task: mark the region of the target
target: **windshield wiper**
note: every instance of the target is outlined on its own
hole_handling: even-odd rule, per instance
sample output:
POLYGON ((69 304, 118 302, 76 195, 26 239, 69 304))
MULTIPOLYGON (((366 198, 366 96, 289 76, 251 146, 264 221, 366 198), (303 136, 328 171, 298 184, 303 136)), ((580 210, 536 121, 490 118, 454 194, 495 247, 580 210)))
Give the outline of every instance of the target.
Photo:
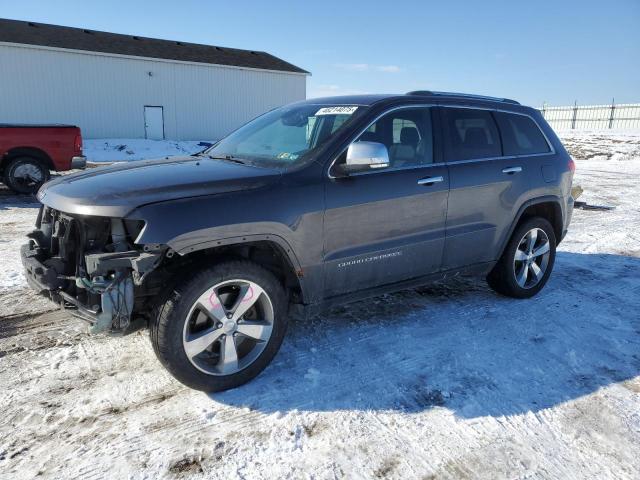
POLYGON ((204 155, 212 159, 228 161, 239 164, 246 165, 250 163, 244 159, 236 157, 232 155, 224 155, 216 156, 208 154, 202 152, 197 156, 204 155))

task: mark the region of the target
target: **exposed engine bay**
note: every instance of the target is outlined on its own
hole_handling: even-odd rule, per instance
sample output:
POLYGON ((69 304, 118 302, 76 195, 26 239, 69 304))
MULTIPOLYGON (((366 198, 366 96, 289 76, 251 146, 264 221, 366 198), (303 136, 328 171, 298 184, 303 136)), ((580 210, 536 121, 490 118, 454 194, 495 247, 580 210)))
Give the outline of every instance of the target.
POLYGON ((40 210, 36 223, 36 229, 28 235, 29 243, 22 246, 22 259, 29 283, 39 292, 48 296, 63 307, 73 310, 75 315, 91 323, 90 333, 109 332, 126 333, 135 328, 132 324, 137 312, 145 312, 145 302, 158 290, 147 279, 165 257, 171 257, 173 252, 167 246, 153 245, 135 245, 135 241, 145 225, 141 221, 102 217, 71 215, 43 206, 40 210))

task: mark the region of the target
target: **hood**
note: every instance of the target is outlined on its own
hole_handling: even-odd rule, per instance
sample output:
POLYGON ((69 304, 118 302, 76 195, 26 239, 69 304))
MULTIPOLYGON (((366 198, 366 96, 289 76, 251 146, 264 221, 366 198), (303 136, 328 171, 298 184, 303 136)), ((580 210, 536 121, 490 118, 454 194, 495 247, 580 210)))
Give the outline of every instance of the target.
POLYGON ((137 207, 152 203, 191 197, 225 193, 264 186, 276 180, 280 175, 279 170, 262 168, 203 157, 171 157, 163 159, 130 162, 92 169, 75 174, 61 176, 43 186, 38 193, 38 199, 47 206, 66 213, 115 217, 123 217, 137 207))

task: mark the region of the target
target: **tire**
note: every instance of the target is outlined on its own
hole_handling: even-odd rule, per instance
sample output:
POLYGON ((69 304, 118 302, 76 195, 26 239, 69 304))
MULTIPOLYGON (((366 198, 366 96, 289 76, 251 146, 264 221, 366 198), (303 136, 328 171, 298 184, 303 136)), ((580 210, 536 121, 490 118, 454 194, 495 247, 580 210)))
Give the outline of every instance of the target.
POLYGON ((191 388, 208 392, 217 392, 237 387, 251 380, 266 368, 280 348, 287 328, 288 301, 283 287, 273 274, 253 262, 239 260, 225 262, 202 270, 173 288, 159 307, 150 326, 150 336, 156 355, 165 368, 180 382, 191 388), (247 332, 265 340, 258 340, 246 335, 247 332), (236 363, 232 363, 233 353, 235 349, 236 363), (207 343, 206 349, 199 351, 207 343), (234 320, 236 314, 241 315, 234 320))
POLYGON ((525 220, 517 227, 509 241, 501 257, 487 277, 488 284, 493 290, 503 295, 520 299, 533 297, 545 286, 553 269, 556 252, 556 237, 552 226, 547 220, 541 217, 533 217, 525 220), (546 253, 544 246, 545 236, 548 243, 548 250, 546 253), (529 248, 534 237, 534 244, 529 248), (536 231, 535 235, 529 233, 536 231))
POLYGON ((41 161, 32 157, 18 157, 9 161, 4 171, 4 183, 13 191, 20 194, 31 194, 36 193, 41 186, 50 178, 49 168, 41 161))

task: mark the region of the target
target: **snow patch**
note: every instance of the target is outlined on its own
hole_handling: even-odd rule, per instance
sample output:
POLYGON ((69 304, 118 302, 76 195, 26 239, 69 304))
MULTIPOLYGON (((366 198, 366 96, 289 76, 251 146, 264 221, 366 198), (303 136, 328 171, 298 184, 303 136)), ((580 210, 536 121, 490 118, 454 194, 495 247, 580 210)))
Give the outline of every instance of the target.
POLYGON ((161 140, 133 139, 85 139, 83 142, 83 152, 89 162, 110 162, 131 161, 145 159, 149 159, 180 155, 189 155, 204 150, 208 144, 214 144, 213 140, 201 141, 183 141, 161 140))
POLYGON ((460 279, 359 302, 304 321, 290 322, 288 334, 275 362, 251 383, 231 391, 208 395, 186 389, 172 378, 155 359, 146 331, 122 338, 87 335, 85 326, 65 312, 42 312, 55 307, 31 293, 22 277, 18 251, 37 214, 37 203, 0 189, 0 341, 0 478, 72 479, 239 478, 640 478, 640 279, 640 133, 602 132, 562 132, 562 139, 578 164, 574 183, 583 186, 587 202, 615 206, 610 212, 575 210, 569 233, 559 248, 554 272, 547 287, 534 299, 516 301, 494 295, 481 280, 460 279))

